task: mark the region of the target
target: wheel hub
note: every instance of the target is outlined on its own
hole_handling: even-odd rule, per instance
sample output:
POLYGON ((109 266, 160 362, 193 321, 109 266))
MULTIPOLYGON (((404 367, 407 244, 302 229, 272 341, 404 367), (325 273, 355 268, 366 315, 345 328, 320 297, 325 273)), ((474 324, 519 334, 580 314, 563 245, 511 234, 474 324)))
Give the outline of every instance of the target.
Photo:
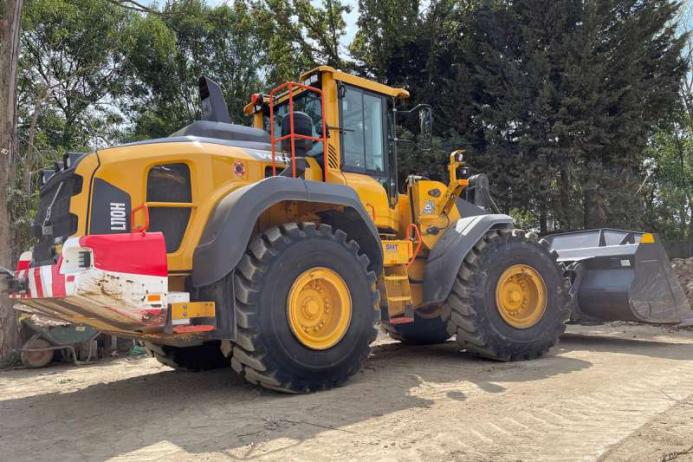
POLYGON ((520 329, 527 329, 537 324, 541 319, 546 309, 547 301, 547 290, 543 279, 538 271, 531 266, 520 264, 516 264, 506 269, 499 278, 496 288, 496 302, 498 310, 503 320, 511 326, 520 329))
POLYGON ((315 267, 304 272, 296 278, 290 290, 287 302, 287 312, 289 325, 294 335, 304 346, 316 350, 323 350, 331 348, 339 342, 346 333, 350 324, 352 312, 350 292, 342 277, 336 272, 328 268, 320 267, 315 267))

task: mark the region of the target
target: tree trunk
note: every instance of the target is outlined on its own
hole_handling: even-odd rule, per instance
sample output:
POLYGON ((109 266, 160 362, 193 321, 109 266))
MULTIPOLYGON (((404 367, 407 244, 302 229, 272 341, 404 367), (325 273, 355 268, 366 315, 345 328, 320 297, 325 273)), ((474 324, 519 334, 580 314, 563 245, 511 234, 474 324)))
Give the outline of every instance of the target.
POLYGON ((43 90, 38 96, 34 106, 34 110, 31 117, 31 122, 28 134, 27 144, 27 148, 24 160, 24 166, 26 170, 23 177, 22 186, 23 193, 27 196, 31 194, 32 176, 36 165, 35 158, 35 147, 34 145, 37 131, 38 119, 43 105, 48 95, 48 88, 43 86, 43 90))
MULTIPOLYGON (((17 156, 16 125, 17 121, 16 104, 16 84, 21 21, 22 0, 0 0, 0 79, 0 265, 7 268, 12 266, 12 249, 11 234, 7 198, 8 188, 12 179, 12 165, 17 156)), ((5 293, 5 284, 3 280, 0 297, 0 363, 7 361, 11 356, 13 348, 18 347, 19 333, 16 316, 11 303, 5 293)))
POLYGON ((601 228, 605 226, 607 221, 607 217, 604 194, 599 186, 595 184, 587 188, 584 192, 584 228, 586 229, 601 228))
POLYGON ((560 169, 559 184, 559 191, 560 213, 559 219, 561 231, 570 231, 573 229, 572 220, 571 221, 572 216, 570 196, 570 177, 565 166, 560 169))
POLYGON ((540 206, 539 220, 540 230, 540 235, 544 235, 548 234, 547 213, 547 208, 545 203, 541 203, 540 206))

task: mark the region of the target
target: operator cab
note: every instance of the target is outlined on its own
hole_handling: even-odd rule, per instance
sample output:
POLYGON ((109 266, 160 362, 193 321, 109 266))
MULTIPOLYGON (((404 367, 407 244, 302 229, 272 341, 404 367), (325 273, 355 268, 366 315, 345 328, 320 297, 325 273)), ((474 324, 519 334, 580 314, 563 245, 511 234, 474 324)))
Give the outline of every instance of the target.
MULTIPOLYGON (((412 112, 397 110, 398 100, 409 98, 407 90, 387 86, 345 73, 326 66, 322 66, 301 75, 301 83, 284 84, 267 95, 253 95, 252 102, 245 107, 246 115, 253 115, 253 126, 269 132, 271 138, 282 139, 281 144, 275 143, 276 154, 290 156, 291 144, 286 142, 290 137, 291 114, 294 114, 294 135, 309 146, 301 153, 317 161, 324 181, 348 185, 357 192, 379 229, 396 230, 400 227, 396 207, 399 200, 397 165, 397 146, 400 141, 395 130, 399 118, 412 112)), ((425 106, 426 118, 430 127, 430 107, 425 106)))

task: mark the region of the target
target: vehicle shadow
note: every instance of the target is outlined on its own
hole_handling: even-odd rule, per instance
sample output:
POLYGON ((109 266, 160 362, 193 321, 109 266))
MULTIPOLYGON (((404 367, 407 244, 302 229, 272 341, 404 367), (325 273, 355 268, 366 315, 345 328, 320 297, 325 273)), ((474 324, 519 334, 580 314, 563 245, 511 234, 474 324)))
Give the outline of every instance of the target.
POLYGON ((689 361, 693 359, 693 343, 675 343, 643 338, 632 338, 616 337, 577 333, 567 333, 562 336, 557 349, 558 353, 577 351, 584 351, 610 353, 624 353, 664 359, 689 361))
POLYGON ((35 461, 43 455, 60 456, 61 460, 103 459, 120 455, 138 458, 153 446, 157 446, 157 457, 166 456, 166 451, 184 451, 191 455, 212 452, 234 459, 248 459, 285 450, 324 432, 336 431, 359 440, 363 444, 377 444, 381 435, 375 432, 360 433, 358 424, 375 417, 393 416, 399 411, 433 406, 439 397, 465 401, 472 394, 501 394, 506 391, 502 383, 540 380, 589 368, 592 363, 564 354, 579 350, 618 352, 650 355, 673 359, 691 359, 693 344, 666 344, 659 342, 566 334, 560 345, 545 358, 529 362, 501 363, 483 360, 461 351, 454 342, 428 347, 410 347, 395 343, 377 345, 363 369, 345 387, 307 395, 288 395, 272 392, 247 384, 229 369, 198 373, 187 373, 168 370, 118 381, 93 385, 76 391, 44 394, 0 401, 0 452, 5 460, 23 459, 30 455, 35 461))

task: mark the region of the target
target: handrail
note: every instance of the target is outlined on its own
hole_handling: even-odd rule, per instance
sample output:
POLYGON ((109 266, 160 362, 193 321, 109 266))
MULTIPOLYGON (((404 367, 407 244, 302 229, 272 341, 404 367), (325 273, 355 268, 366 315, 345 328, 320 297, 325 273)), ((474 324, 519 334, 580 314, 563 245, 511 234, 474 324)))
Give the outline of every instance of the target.
POLYGON ((133 233, 140 232, 145 233, 148 231, 150 224, 149 206, 145 203, 131 210, 130 222, 131 228, 133 233), (145 222, 143 226, 133 227, 134 225, 136 212, 140 210, 144 210, 145 222))
POLYGON ((407 269, 411 266, 416 259, 421 249, 423 243, 421 234, 420 229, 416 223, 411 223, 407 228, 405 236, 406 241, 411 239, 411 230, 413 229, 415 233, 417 245, 415 250, 411 258, 407 264, 407 269))
POLYGON ((310 140, 323 143, 323 181, 327 176, 327 171, 329 167, 328 160, 327 133, 325 107, 324 99, 322 90, 314 87, 302 84, 297 82, 289 81, 275 88, 269 93, 270 131, 270 136, 272 160, 272 172, 273 176, 277 176, 276 161, 276 143, 290 138, 291 144, 291 159, 292 177, 296 178, 296 163, 295 140, 300 139, 310 140), (322 137, 315 137, 298 134, 295 133, 293 104, 294 92, 296 88, 306 91, 310 91, 319 95, 321 103, 322 137), (275 137, 274 108, 276 94, 286 88, 287 89, 289 104, 290 126, 290 130, 289 134, 279 137, 275 137))

